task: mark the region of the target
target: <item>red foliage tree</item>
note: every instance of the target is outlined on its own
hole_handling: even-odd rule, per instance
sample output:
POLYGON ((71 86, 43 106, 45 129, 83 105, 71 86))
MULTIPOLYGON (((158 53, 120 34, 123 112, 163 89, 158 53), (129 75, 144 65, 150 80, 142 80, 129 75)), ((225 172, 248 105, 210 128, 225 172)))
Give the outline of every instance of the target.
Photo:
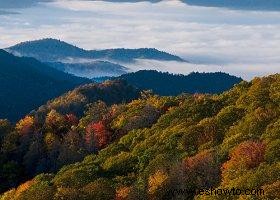
POLYGON ((102 120, 96 123, 92 123, 87 126, 86 131, 85 141, 90 150, 99 150, 103 148, 109 143, 111 136, 111 134, 109 130, 107 129, 106 124, 104 120, 102 120))

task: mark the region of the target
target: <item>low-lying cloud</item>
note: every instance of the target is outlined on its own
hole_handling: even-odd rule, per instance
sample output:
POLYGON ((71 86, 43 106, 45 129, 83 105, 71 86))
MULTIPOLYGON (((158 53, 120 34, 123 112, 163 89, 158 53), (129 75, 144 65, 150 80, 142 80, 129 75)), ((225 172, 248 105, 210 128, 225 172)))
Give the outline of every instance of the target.
POLYGON ((257 76, 263 76, 267 75, 272 74, 279 71, 278 63, 275 63, 269 66, 269 67, 265 64, 256 63, 251 65, 247 65, 242 63, 237 63, 224 65, 212 64, 203 64, 187 63, 172 61, 161 61, 151 60, 139 59, 136 63, 127 65, 128 64, 123 64, 128 67, 133 71, 148 69, 156 70, 164 72, 168 72, 178 74, 188 74, 192 72, 225 72, 236 76, 241 77, 246 80, 250 80, 257 76))

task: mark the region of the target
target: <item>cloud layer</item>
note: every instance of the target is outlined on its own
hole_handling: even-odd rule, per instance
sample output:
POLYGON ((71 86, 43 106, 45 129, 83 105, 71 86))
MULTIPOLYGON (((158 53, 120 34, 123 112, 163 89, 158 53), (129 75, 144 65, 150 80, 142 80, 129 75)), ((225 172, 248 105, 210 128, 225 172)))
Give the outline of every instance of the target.
POLYGON ((0 0, 0 8, 3 9, 20 8, 25 8, 36 5, 37 3, 44 2, 50 2, 54 0, 0 0))
MULTIPOLYGON (((157 3, 142 2, 136 3, 120 3, 97 1, 62 1, 50 3, 45 3, 25 9, 9 10, 23 13, 19 15, 0 15, 0 47, 3 48, 22 41, 51 37, 61 39, 87 49, 98 49, 123 47, 128 48, 151 47, 177 54, 194 63, 190 66, 185 66, 189 70, 184 71, 182 66, 181 74, 192 70, 199 71, 225 71, 247 78, 271 73, 280 72, 280 12, 243 11, 189 6, 176 0, 157 3)), ((172 67, 170 63, 168 71, 172 71, 172 67)))

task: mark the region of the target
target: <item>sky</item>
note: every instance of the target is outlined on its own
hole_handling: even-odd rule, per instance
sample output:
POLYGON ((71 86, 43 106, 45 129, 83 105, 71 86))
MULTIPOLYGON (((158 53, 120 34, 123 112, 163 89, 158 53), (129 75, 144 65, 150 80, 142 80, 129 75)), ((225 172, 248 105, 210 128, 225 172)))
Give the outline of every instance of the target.
MULTIPOLYGON (((163 62, 139 61, 136 66, 130 66, 135 69, 149 68, 185 74, 194 71, 223 71, 247 79, 251 79, 255 76, 260 76, 280 72, 280 12, 235 10, 230 10, 223 8, 199 7, 188 5, 176 0, 163 1, 158 3, 145 2, 129 3, 124 3, 97 1, 68 0, 52 1, 45 0, 35 5, 33 0, 28 0, 26 4, 20 4, 6 5, 7 0, 0 0, 0 48, 4 48, 23 41, 50 37, 62 40, 86 49, 123 48, 133 48, 148 47, 160 49, 180 56, 191 63, 163 62)), ((26 2, 14 0, 20 2, 26 2)))

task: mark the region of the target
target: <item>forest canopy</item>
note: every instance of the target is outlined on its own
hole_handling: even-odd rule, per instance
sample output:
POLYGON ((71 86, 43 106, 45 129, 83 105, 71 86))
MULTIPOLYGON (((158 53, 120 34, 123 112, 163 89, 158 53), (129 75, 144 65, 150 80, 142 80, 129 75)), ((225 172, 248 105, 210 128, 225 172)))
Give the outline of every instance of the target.
MULTIPOLYGON (((82 115, 73 112, 71 105, 60 110, 64 97, 56 99, 48 105, 45 113, 40 111, 27 116, 18 122, 15 127, 5 120, 0 120, 1 150, 1 190, 6 192, 1 195, 0 200, 17 199, 39 200, 54 199, 195 199, 275 199, 280 198, 279 190, 280 170, 280 118, 280 74, 261 78, 256 78, 250 82, 243 81, 230 90, 218 95, 197 94, 161 97, 148 91, 142 92, 138 99, 125 102, 118 101, 114 102, 94 101, 95 97, 87 102, 82 115), (179 190, 194 191, 198 189, 221 188, 234 188, 245 189, 262 189, 266 192, 260 196, 203 196, 190 193, 186 196, 179 193, 172 196, 170 191, 179 190)), ((113 82, 106 82, 98 87, 106 87, 113 82)), ((104 89, 104 98, 106 93, 112 91, 104 89)), ((81 90, 83 95, 91 92, 81 90)))

